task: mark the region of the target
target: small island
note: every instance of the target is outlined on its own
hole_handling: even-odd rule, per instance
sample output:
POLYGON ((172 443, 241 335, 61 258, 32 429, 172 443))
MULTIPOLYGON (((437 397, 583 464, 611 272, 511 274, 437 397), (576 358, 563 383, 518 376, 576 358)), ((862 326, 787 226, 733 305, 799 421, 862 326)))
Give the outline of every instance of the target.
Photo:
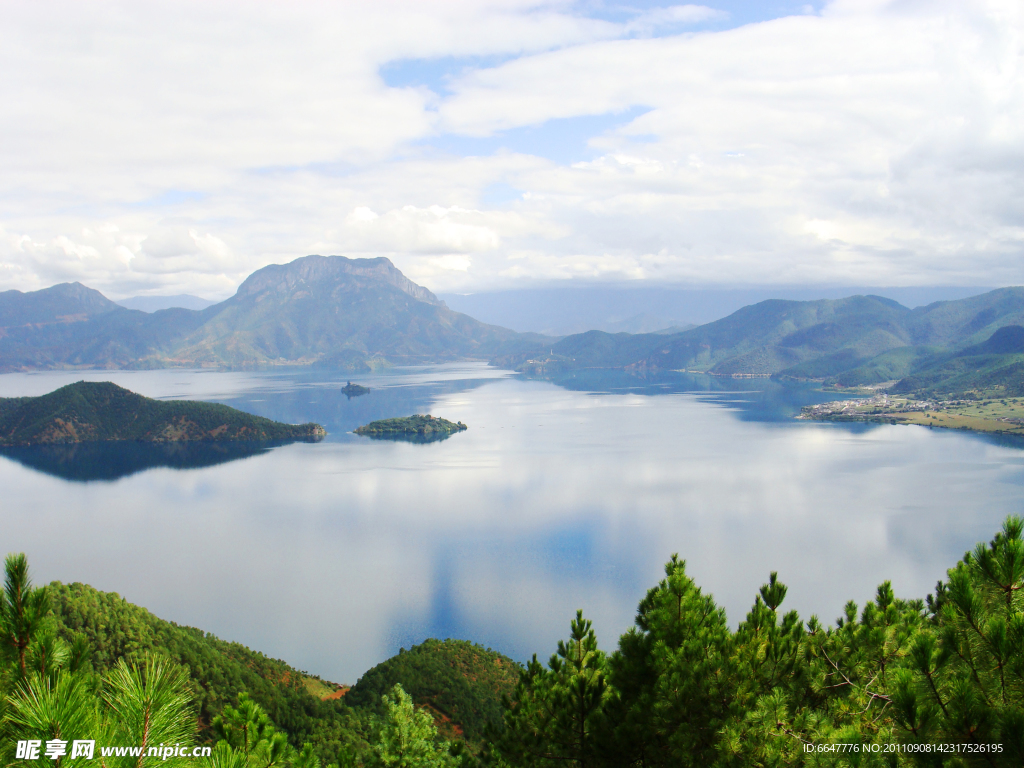
POLYGON ((461 422, 454 423, 448 420, 428 415, 417 415, 407 417, 386 419, 371 422, 354 430, 356 434, 377 438, 394 439, 408 439, 419 442, 423 442, 446 438, 452 434, 466 430, 467 426, 461 422))
POLYGON ((193 401, 162 401, 144 397, 110 382, 93 382, 79 381, 39 397, 0 398, 0 446, 46 445, 107 441, 177 442, 182 441, 269 441, 322 439, 327 432, 321 425, 313 423, 294 425, 282 423, 243 412, 222 404, 193 401))
POLYGON ((341 390, 349 399, 368 394, 371 390, 367 387, 352 383, 350 380, 341 390))

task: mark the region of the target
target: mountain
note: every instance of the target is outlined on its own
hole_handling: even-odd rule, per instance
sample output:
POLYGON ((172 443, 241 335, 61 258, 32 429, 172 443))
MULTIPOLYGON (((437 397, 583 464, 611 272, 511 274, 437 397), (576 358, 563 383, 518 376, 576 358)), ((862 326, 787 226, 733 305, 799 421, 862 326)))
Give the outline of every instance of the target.
POLYGON ((594 330, 637 333, 654 332, 671 325, 706 324, 722 318, 744 307, 770 299, 801 301, 844 298, 853 295, 879 295, 909 307, 921 306, 939 301, 965 298, 991 291, 992 287, 931 287, 901 288, 877 286, 871 287, 816 287, 770 286, 755 288, 717 288, 653 283, 649 281, 595 282, 570 280, 555 282, 545 286, 486 291, 470 294, 440 294, 451 309, 468 314, 484 322, 526 332, 535 332, 553 336, 565 336, 594 330), (636 322, 638 316, 653 316, 652 321, 636 322))
POLYGON ((317 439, 323 436, 324 429, 316 424, 289 425, 245 413, 221 404, 190 401, 159 401, 136 394, 109 382, 91 382, 79 381, 38 397, 0 398, 0 445, 34 445, 126 440, 150 442, 317 439))
POLYGON ((201 314, 185 309, 168 309, 151 314, 121 307, 98 292, 76 283, 69 283, 34 292, 7 291, 0 294, 0 372, 52 368, 119 368, 156 366, 155 359, 169 348, 174 340, 202 323, 201 314))
POLYGON ((165 309, 176 308, 183 308, 193 310, 202 310, 219 302, 188 294, 178 294, 167 296, 136 296, 120 300, 116 303, 124 308, 139 310, 150 313, 165 309))
POLYGON ((339 256, 308 256, 284 265, 271 265, 249 275, 232 298, 199 311, 177 308, 150 313, 124 308, 80 284, 65 284, 32 293, 10 291, 0 294, 0 372, 44 368, 152 368, 174 366, 235 367, 269 365, 322 365, 357 370, 368 370, 367 361, 413 362, 492 357, 532 346, 544 338, 533 334, 523 334, 482 323, 451 310, 426 289, 410 281, 386 258, 350 259, 339 256))
POLYGON ((783 377, 828 380, 845 385, 877 383, 902 378, 939 360, 941 356, 982 342, 1001 327, 1024 324, 1024 288, 1005 288, 965 299, 938 302, 911 310, 890 299, 877 296, 854 296, 836 300, 798 301, 770 300, 747 306, 722 319, 675 334, 613 334, 591 331, 495 360, 518 370, 548 375, 584 368, 617 368, 638 371, 656 369, 693 370, 722 375, 774 375, 783 377))
POLYGON ((1024 326, 1010 325, 998 329, 985 341, 954 353, 934 354, 891 388, 894 393, 916 393, 923 396, 947 396, 975 392, 990 394, 1000 392, 1002 396, 1024 396, 1024 326))
POLYGON ((285 265, 266 266, 246 279, 232 298, 204 311, 204 324, 179 341, 169 361, 179 365, 242 365, 288 362, 302 364, 314 363, 359 369, 367 359, 382 358, 394 362, 418 362, 489 356, 527 345, 536 338, 482 323, 450 310, 429 291, 407 279, 387 258, 349 259, 338 256, 308 256, 285 265))
MULTIPOLYGON (((719 374, 774 374, 813 360, 822 362, 814 371, 801 374, 807 376, 838 366, 851 367, 850 362, 869 359, 883 351, 909 344, 909 335, 901 321, 911 311, 891 300, 875 296, 856 296, 843 299, 805 302, 770 300, 743 308, 723 319, 676 334, 607 334, 595 332, 568 337, 548 347, 549 367, 626 367, 637 369, 701 370, 719 374)), ((508 356, 511 364, 537 369, 536 349, 534 355, 508 356)))
POLYGON ((907 320, 907 327, 913 344, 934 345, 957 348, 980 343, 991 336, 999 328, 1010 325, 1024 325, 1024 287, 1006 287, 961 300, 937 302, 911 311, 907 320))

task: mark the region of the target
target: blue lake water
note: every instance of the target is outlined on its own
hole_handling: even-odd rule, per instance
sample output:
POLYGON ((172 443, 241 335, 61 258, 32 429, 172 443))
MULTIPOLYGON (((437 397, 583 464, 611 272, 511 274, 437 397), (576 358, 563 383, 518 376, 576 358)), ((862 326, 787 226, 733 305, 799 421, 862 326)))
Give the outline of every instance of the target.
POLYGON ((967 549, 993 535, 1006 515, 1020 512, 1024 489, 1023 443, 920 427, 819 424, 792 420, 802 404, 830 398, 805 387, 783 387, 770 382, 670 375, 649 379, 595 372, 554 382, 527 380, 480 363, 397 369, 356 379, 372 392, 350 399, 340 392, 347 376, 324 371, 236 373, 187 371, 37 373, 0 375, 0 396, 43 394, 78 379, 109 380, 151 397, 212 400, 287 422, 318 421, 330 432, 322 443, 149 446, 134 444, 0 450, 4 551, 26 551, 37 581, 79 581, 120 594, 163 618, 205 629, 337 682, 353 682, 371 665, 427 637, 460 637, 482 643, 522 660, 550 655, 578 607, 594 621, 602 646, 611 651, 671 553, 679 552, 695 579, 723 605, 735 625, 772 569, 790 588, 785 607, 832 622, 850 598, 862 604, 886 578, 902 597, 923 597, 967 549), (373 419, 427 412, 469 425, 469 430, 432 444, 379 441, 353 435, 350 430, 373 419))

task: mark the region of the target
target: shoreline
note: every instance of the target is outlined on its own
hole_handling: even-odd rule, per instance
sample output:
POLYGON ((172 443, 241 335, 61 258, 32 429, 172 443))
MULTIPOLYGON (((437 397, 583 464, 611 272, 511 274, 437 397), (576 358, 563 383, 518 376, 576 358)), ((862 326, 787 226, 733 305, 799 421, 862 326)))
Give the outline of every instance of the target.
POLYGON ((907 396, 879 393, 869 398, 840 400, 803 407, 797 419, 819 421, 906 424, 991 434, 1024 435, 1024 398, 988 398, 975 400, 959 399, 934 399, 920 400, 907 396))

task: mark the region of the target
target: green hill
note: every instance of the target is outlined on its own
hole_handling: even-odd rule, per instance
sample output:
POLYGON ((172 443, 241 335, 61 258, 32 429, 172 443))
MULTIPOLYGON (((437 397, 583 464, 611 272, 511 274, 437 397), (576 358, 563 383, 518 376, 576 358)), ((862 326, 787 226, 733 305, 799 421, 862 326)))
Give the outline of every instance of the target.
POLYGON ((1024 394, 1024 326, 1013 325, 1000 328, 983 342, 954 353, 934 355, 891 388, 894 393, 916 393, 927 396, 946 396, 970 393, 981 395, 1019 396, 1024 394))
POLYGON ((363 753, 372 731, 372 717, 380 712, 380 697, 399 681, 418 705, 427 707, 448 737, 461 737, 479 744, 489 723, 501 726, 501 696, 512 692, 519 677, 520 665, 496 652, 462 640, 429 640, 370 669, 352 689, 319 679, 235 642, 228 642, 202 630, 165 621, 114 593, 102 592, 84 584, 49 584, 53 614, 60 636, 69 641, 82 635, 90 651, 90 663, 97 673, 111 669, 119 659, 138 660, 149 652, 183 665, 188 671, 203 738, 209 738, 212 719, 228 705, 234 705, 243 690, 262 706, 276 726, 286 732, 290 743, 299 748, 303 742, 312 742, 323 764, 337 763, 342 756, 363 753))
POLYGON ((109 382, 91 382, 79 381, 38 397, 0 399, 0 445, 26 445, 121 440, 164 442, 179 441, 208 441, 314 439, 324 436, 324 428, 315 424, 288 425, 242 412, 224 405, 192 401, 159 401, 142 396, 109 382))
POLYGON ((508 356, 502 360, 520 369, 565 369, 593 367, 646 369, 697 370, 720 374, 774 374, 814 360, 838 359, 821 367, 830 372, 850 368, 889 349, 908 345, 910 337, 902 322, 910 310, 895 302, 877 296, 856 296, 843 299, 806 302, 770 300, 743 308, 725 318, 678 334, 609 334, 594 332, 572 336, 531 353, 508 356))
POLYGON ((139 659, 146 653, 154 653, 182 665, 188 670, 203 735, 209 739, 209 725, 225 706, 236 704, 240 691, 246 691, 288 735, 290 742, 297 747, 307 741, 313 743, 324 765, 338 760, 340 753, 358 748, 362 728, 358 715, 350 710, 343 700, 324 700, 311 694, 309 688, 323 684, 281 661, 269 658, 240 644, 225 641, 201 630, 165 621, 114 593, 104 593, 80 582, 67 585, 56 582, 49 584, 54 615, 60 635, 70 642, 76 634, 84 636, 91 651, 91 663, 97 671, 109 671, 120 658, 139 659))
POLYGON ((1000 329, 1024 323, 1024 288, 1005 288, 962 300, 941 302, 911 310, 891 300, 876 296, 856 296, 835 300, 803 301, 768 300, 743 308, 718 321, 675 334, 611 334, 594 331, 500 357, 494 362, 526 372, 550 375, 588 368, 613 368, 635 371, 663 369, 700 371, 720 375, 772 375, 786 378, 817 379, 844 386, 873 384, 907 377, 978 344, 1000 329))
POLYGON ((1024 287, 1006 287, 961 300, 938 302, 912 310, 907 316, 906 325, 913 344, 938 346, 956 349, 978 344, 987 339, 998 329, 1010 325, 1024 325, 1024 287))
POLYGON ((347 702, 353 707, 365 707, 376 712, 380 709, 381 696, 398 683, 421 705, 429 705, 442 725, 448 724, 456 735, 464 735, 468 741, 479 741, 489 725, 500 726, 502 719, 502 695, 511 695, 519 678, 520 666, 501 654, 468 641, 449 639, 444 641, 430 639, 421 644, 405 650, 367 671, 346 695, 347 702))

